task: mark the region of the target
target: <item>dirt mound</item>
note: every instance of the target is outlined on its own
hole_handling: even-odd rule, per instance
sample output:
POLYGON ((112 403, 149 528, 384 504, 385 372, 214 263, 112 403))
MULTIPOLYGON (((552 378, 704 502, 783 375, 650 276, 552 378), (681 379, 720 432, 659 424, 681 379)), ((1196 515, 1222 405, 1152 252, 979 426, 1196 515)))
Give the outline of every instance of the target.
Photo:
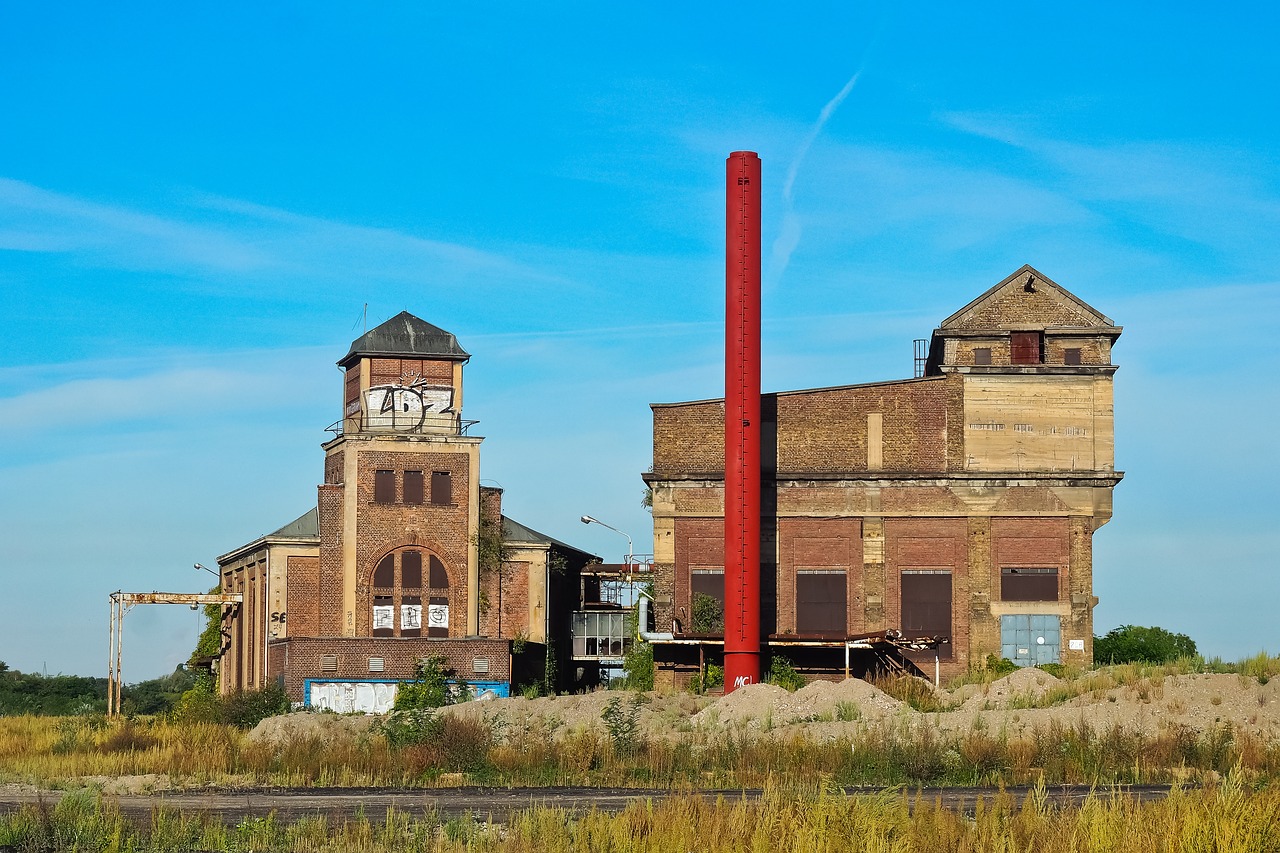
POLYGON ((727 724, 748 725, 772 718, 781 700, 792 695, 783 688, 769 684, 761 683, 741 687, 717 699, 709 706, 693 716, 691 722, 698 728, 711 728, 727 724))
POLYGON ((1060 679, 1043 670, 1028 667, 1020 669, 1006 676, 986 684, 966 686, 957 692, 956 698, 961 700, 960 710, 968 712, 986 709, 1005 709, 1017 704, 1020 698, 1025 703, 1040 699, 1055 686, 1062 684, 1060 679))
POLYGON ((330 743, 356 739, 368 733, 372 725, 382 718, 376 716, 356 715, 342 715, 331 713, 302 711, 266 718, 246 734, 246 741, 251 744, 279 747, 287 743, 309 740, 330 743))
POLYGON ((816 681, 788 696, 780 698, 775 705, 775 718, 787 722, 797 722, 878 718, 895 714, 903 707, 902 703, 868 682, 858 679, 848 679, 839 683, 816 681))

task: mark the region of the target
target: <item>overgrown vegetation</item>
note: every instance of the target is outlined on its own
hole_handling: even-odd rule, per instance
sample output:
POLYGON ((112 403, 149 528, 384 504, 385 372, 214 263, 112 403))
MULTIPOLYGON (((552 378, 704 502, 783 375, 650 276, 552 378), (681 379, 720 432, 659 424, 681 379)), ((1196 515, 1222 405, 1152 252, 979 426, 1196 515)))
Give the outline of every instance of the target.
POLYGON ((450 686, 449 678, 456 673, 446 667, 447 661, 443 656, 435 655, 420 660, 415 668, 415 678, 411 681, 403 681, 399 683, 393 709, 398 712, 437 709, 467 696, 468 687, 465 681, 450 686))
POLYGON ((202 673, 196 678, 194 686, 182 695, 172 712, 175 720, 194 723, 222 723, 241 729, 250 729, 268 717, 288 712, 290 705, 289 699, 279 684, 272 682, 261 690, 237 692, 223 696, 218 693, 216 681, 209 673, 202 673))
POLYGON ((713 664, 707 664, 701 674, 693 677, 690 682, 690 689, 695 693, 703 693, 723 687, 724 681, 724 666, 713 664))
POLYGON ((1161 664, 1196 656, 1196 645, 1187 634, 1173 633, 1162 628, 1124 625, 1110 631, 1105 635, 1094 639, 1094 659, 1099 664, 1148 663, 1161 664))
POLYGON ((1056 806, 1040 788, 1022 798, 1003 792, 966 813, 898 793, 853 797, 810 789, 800 794, 768 789, 760 800, 682 794, 654 801, 636 801, 616 814, 590 808, 578 811, 536 806, 498 817, 502 825, 465 818, 446 819, 433 811, 411 814, 391 809, 377 822, 362 814, 333 822, 315 815, 291 822, 269 815, 223 824, 216 817, 159 809, 142 822, 126 819, 113 802, 83 792, 66 795, 55 807, 41 802, 0 817, 0 848, 30 851, 92 850, 171 851, 329 851, 471 853, 538 850, 548 853, 606 849, 618 853, 664 850, 727 853, 746 850, 811 851, 842 850, 1033 850, 1039 853, 1073 853, 1083 849, 1136 853, 1170 849, 1236 851, 1275 850, 1280 844, 1280 789, 1252 791, 1233 777, 1203 792, 1175 789, 1168 798, 1143 800, 1134 795, 1102 791, 1078 805, 1056 806))
MULTIPOLYGON (((223 605, 219 603, 212 603, 203 606, 205 626, 197 640, 197 644, 188 661, 188 667, 193 670, 204 668, 207 672, 210 666, 209 661, 216 661, 229 647, 229 637, 223 633, 222 625, 223 605)), ((210 594, 221 593, 220 583, 209 590, 210 594)))
MULTIPOLYGON (((0 660, 0 716, 21 714, 70 715, 105 713, 107 682, 105 678, 58 675, 49 676, 12 670, 0 660)), ((157 714, 170 712, 183 694, 195 684, 196 674, 180 665, 172 674, 124 686, 122 700, 122 711, 127 714, 157 714)))
POLYGON ((766 680, 769 684, 773 684, 793 692, 805 686, 806 682, 803 676, 798 672, 787 658, 775 654, 770 661, 769 670, 766 680))
POLYGON ((692 597, 690 619, 690 629, 693 634, 722 634, 724 630, 724 607, 723 602, 714 596, 695 592, 692 597))
MULTIPOLYGON (((1229 771, 1257 784, 1280 781, 1280 743, 1222 723, 1202 732, 1171 723, 1150 734, 1137 727, 1049 723, 1019 734, 981 727, 944 733, 927 717, 899 717, 852 727, 845 733, 814 738, 730 725, 645 740, 638 726, 642 698, 614 692, 597 725, 558 731, 559 722, 500 717, 492 721, 430 710, 392 715, 381 728, 340 738, 302 735, 274 744, 248 739, 240 728, 223 723, 97 717, 0 717, 0 780, 65 785, 81 777, 166 774, 179 784, 245 784, 295 786, 424 786, 449 773, 465 773, 472 784, 509 785, 690 786, 733 788, 775 785, 801 789, 818 778, 839 785, 1104 784, 1210 780, 1229 771)), ((850 704, 836 710, 839 720, 858 720, 859 708, 850 704)))
POLYGON ((641 691, 654 689, 654 651, 651 644, 635 639, 624 656, 624 672, 623 685, 625 689, 641 691))
POLYGON ((619 695, 611 697, 602 714, 602 721, 610 737, 613 750, 620 755, 635 755, 643 745, 639 728, 639 718, 642 701, 640 693, 633 693, 628 701, 619 695))

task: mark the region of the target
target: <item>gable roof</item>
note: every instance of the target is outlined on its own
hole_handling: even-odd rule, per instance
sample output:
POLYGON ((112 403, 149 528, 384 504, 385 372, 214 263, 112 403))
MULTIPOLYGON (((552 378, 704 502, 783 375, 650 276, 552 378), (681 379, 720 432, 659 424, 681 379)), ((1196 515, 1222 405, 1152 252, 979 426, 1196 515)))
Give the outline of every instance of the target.
POLYGON ((471 356, 460 347, 454 335, 405 311, 371 330, 352 343, 349 352, 337 363, 341 366, 346 366, 362 356, 433 357, 457 361, 467 361, 471 356))
POLYGON ((938 332, 1046 328, 1094 329, 1119 334, 1120 330, 1110 319, 1029 265, 1025 265, 941 322, 938 332))
POLYGON ((296 519, 264 537, 268 539, 281 538, 310 538, 319 536, 318 519, 318 508, 314 507, 296 519))
POLYGON ((313 507, 302 515, 273 532, 260 536, 253 540, 218 557, 218 565, 224 565, 246 554, 273 544, 290 545, 297 547, 319 545, 318 509, 313 507))
POLYGON ((589 553, 527 527, 503 515, 502 520, 503 541, 515 544, 545 546, 555 546, 560 549, 570 551, 590 560, 598 561, 600 557, 589 553))

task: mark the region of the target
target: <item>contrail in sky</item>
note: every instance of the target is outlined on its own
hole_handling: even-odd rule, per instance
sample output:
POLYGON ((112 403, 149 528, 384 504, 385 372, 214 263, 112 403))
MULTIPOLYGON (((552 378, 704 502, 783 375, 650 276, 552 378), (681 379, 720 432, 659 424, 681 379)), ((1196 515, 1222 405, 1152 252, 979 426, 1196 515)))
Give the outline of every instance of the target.
POLYGON ((861 69, 852 76, 838 93, 823 107, 817 120, 803 141, 789 167, 783 189, 783 196, 785 208, 779 235, 775 240, 772 247, 768 280, 771 285, 779 281, 789 262, 791 255, 799 243, 802 230, 799 219, 794 212, 792 202, 792 191, 797 174, 810 148, 833 114, 857 83, 861 69))

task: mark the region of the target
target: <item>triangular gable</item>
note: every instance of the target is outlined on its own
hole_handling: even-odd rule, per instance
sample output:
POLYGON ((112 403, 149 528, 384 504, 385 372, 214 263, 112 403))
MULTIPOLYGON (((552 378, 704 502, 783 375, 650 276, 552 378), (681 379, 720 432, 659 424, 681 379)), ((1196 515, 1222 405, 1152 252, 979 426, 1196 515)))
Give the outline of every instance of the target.
POLYGON ((1042 328, 1115 329, 1113 321, 1029 265, 1024 265, 1014 273, 947 318, 940 324, 939 331, 967 331, 1042 328))

